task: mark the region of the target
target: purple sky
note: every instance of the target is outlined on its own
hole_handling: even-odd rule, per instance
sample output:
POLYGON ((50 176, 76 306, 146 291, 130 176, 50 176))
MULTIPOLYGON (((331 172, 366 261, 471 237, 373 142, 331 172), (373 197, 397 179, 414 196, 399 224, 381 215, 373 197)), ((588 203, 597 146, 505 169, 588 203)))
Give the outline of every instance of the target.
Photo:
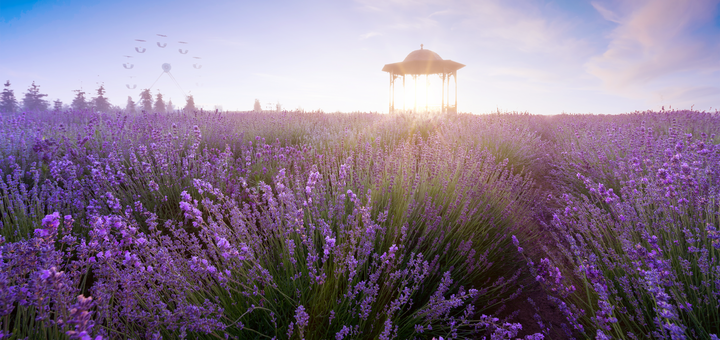
MULTIPOLYGON (((458 72, 458 105, 461 112, 522 111, 538 114, 579 113, 618 113, 666 107, 706 110, 720 108, 720 0, 545 1, 533 0, 493 0, 215 1, 203 5, 197 1, 32 1, 0 0, 0 81, 10 80, 18 100, 34 80, 51 100, 71 101, 77 88, 94 93, 98 83, 104 83, 111 103, 124 107, 129 95, 137 102, 140 89, 152 86, 153 95, 159 91, 176 105, 184 105, 184 95, 190 92, 205 109, 220 105, 226 110, 251 110, 255 97, 265 105, 279 103, 286 109, 337 111, 388 111, 388 74, 381 71, 384 64, 402 61, 407 54, 423 45, 443 57, 468 65, 458 72), (160 67, 168 62, 176 84, 160 67), (134 47, 145 47, 146 53, 137 53, 134 47), (123 69, 123 63, 133 63, 133 69, 123 69), (135 91, 125 87, 136 83, 135 91)), ((431 95, 431 105, 439 104, 440 95, 431 95)), ((440 86, 439 77, 435 77, 431 86, 440 86)), ((396 107, 403 105, 401 96, 396 99, 396 107)))

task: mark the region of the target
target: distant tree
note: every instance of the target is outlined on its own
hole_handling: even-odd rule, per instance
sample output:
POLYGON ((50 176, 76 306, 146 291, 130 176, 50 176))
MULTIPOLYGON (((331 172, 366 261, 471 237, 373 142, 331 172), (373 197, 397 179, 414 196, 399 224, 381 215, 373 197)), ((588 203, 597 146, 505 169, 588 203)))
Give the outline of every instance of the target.
POLYGON ((262 110, 262 108, 259 99, 255 99, 254 108, 253 110, 256 112, 261 112, 262 110))
POLYGON ((72 91, 77 93, 71 104, 71 108, 76 111, 80 111, 88 109, 88 103, 85 98, 85 92, 80 89, 81 90, 76 90, 72 91))
POLYGON ((47 94, 41 94, 39 91, 39 87, 33 81, 32 85, 28 89, 23 99, 23 106, 25 110, 30 111, 47 111, 49 104, 43 97, 47 97, 47 94))
POLYGON ((62 101, 60 99, 56 99, 53 103, 53 110, 57 112, 58 112, 62 111, 63 105, 62 101))
POLYGON ((161 112, 161 113, 166 111, 165 102, 164 104, 163 98, 161 93, 158 93, 156 96, 156 100, 155 104, 154 109, 156 112, 161 112))
POLYGON ((140 94, 140 99, 141 97, 140 104, 141 106, 144 111, 148 112, 148 113, 152 111, 152 96, 149 89, 144 89, 140 94))
POLYGON ((192 95, 188 95, 186 98, 186 104, 183 110, 187 113, 189 113, 195 111, 196 109, 193 96, 192 95))
POLYGON ((97 90, 97 96, 92 99, 92 103, 95 110, 102 112, 108 112, 110 109, 111 105, 106 97, 104 96, 105 92, 104 86, 102 83, 99 88, 97 90))
POLYGON ((130 95, 128 98, 126 108, 126 113, 134 113, 136 112, 135 108, 135 104, 130 95))
POLYGON ((8 113, 16 111, 18 106, 17 100, 15 98, 13 90, 9 88, 11 84, 10 84, 9 80, 4 84, 5 88, 2 92, 0 99, 0 112, 4 112, 8 113))
POLYGON ((166 104, 167 111, 169 112, 173 112, 174 110, 175 109, 171 99, 169 99, 169 100, 166 104))
POLYGON ((276 112, 278 112, 282 111, 282 106, 278 101, 276 104, 276 112))

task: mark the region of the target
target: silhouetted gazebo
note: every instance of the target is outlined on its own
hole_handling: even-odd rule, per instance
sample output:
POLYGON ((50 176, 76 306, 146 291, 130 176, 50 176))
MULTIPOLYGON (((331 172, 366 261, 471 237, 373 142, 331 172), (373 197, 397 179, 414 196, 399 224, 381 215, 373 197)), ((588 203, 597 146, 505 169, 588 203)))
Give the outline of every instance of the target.
MULTIPOLYGON (((382 71, 390 73, 390 101, 389 105, 390 113, 394 113, 395 109, 394 101, 395 95, 395 80, 402 75, 403 81, 403 94, 405 89, 405 75, 412 75, 415 80, 415 98, 414 111, 417 111, 417 75, 426 75, 426 92, 429 85, 428 77, 431 73, 440 75, 443 81, 442 92, 442 101, 441 112, 445 113, 452 112, 457 112, 457 70, 466 66, 466 65, 449 60, 444 60, 436 53, 432 51, 424 49, 421 43, 421 49, 411 52, 402 62, 387 64, 383 67, 382 71), (451 107, 449 104, 450 76, 453 76, 455 80, 455 105, 451 107), (445 85, 447 79, 447 91, 445 85)), ((426 112, 428 107, 426 102, 426 112)))

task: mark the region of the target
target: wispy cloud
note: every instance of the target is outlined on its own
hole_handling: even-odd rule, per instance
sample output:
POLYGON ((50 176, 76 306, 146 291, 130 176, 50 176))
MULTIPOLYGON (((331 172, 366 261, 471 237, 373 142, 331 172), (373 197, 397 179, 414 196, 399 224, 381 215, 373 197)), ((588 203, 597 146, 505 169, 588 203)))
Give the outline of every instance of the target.
POLYGON ((669 103, 678 102, 686 102, 691 103, 695 100, 710 98, 720 98, 720 88, 711 86, 685 86, 681 87, 668 87, 656 92, 660 97, 660 101, 669 103))
POLYGON ((439 16, 441 16, 450 14, 454 14, 457 12, 455 11, 450 9, 447 9, 438 11, 435 12, 430 14, 428 17, 439 16))
POLYGON ((363 40, 368 39, 375 36, 379 36, 382 35, 381 33, 373 31, 374 32, 369 32, 360 36, 360 39, 363 40))
POLYGON ((439 27, 440 23, 436 20, 429 17, 417 16, 419 17, 414 17, 408 20, 398 20, 387 28, 391 29, 407 31, 417 31, 425 29, 439 27))
POLYGON ((606 8, 601 4, 597 2, 592 2, 591 4, 598 12, 603 18, 609 21, 617 23, 620 23, 620 19, 618 15, 612 11, 606 8))
POLYGON ((465 3, 466 8, 462 22, 463 27, 471 29, 477 34, 476 38, 484 41, 488 44, 504 46, 523 53, 542 53, 565 57, 573 56, 573 58, 582 57, 588 50, 588 45, 585 41, 574 36, 573 31, 578 23, 573 21, 571 17, 553 17, 542 12, 543 4, 537 1, 528 0, 510 1, 488 0, 490 1, 469 1, 465 3))
POLYGON ((580 20, 569 15, 562 17, 552 17, 542 12, 545 4, 537 0, 426 0, 422 1, 400 0, 355 0, 360 4, 382 9, 376 14, 384 19, 376 31, 403 31, 418 32, 425 29, 424 35, 438 36, 456 29, 463 32, 464 37, 469 45, 481 45, 486 48, 505 48, 524 53, 542 53, 554 55, 564 59, 571 58, 579 60, 590 56, 593 52, 586 40, 576 37, 574 31, 580 20))
POLYGON ((438 17, 453 13, 453 0, 448 1, 438 0, 356 0, 362 10, 373 13, 379 18, 382 18, 379 26, 375 31, 395 30, 398 31, 410 31, 437 28, 439 24, 438 17))
POLYGON ((592 57, 586 64, 587 71, 602 80, 606 88, 617 93, 628 91, 647 95, 665 93, 662 97, 689 100, 716 93, 717 89, 709 84, 701 84, 712 79, 712 73, 720 70, 720 31, 712 29, 713 22, 720 0, 644 0, 644 1, 605 3, 594 2, 593 6, 605 19, 619 24, 609 35, 610 42, 603 54, 592 57), (673 78, 679 83, 695 83, 684 87, 669 87, 660 83, 673 78), (713 34, 713 40, 702 35, 713 34))
POLYGON ((447 1, 439 0, 356 0, 355 2, 360 4, 369 8, 381 9, 379 10, 398 8, 398 7, 403 8, 413 7, 414 8, 422 7, 437 4, 441 4, 447 1))
POLYGON ((562 81, 564 78, 555 73, 545 70, 535 68, 521 67, 498 67, 491 70, 488 75, 490 76, 509 77, 516 78, 528 81, 553 82, 562 81))

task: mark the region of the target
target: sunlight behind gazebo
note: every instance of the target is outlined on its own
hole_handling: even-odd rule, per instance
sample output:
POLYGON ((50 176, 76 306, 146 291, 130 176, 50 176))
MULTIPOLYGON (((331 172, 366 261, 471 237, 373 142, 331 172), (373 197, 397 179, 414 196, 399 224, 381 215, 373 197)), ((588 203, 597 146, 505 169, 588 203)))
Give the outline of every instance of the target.
POLYGON ((415 113, 424 112, 457 113, 457 70, 466 66, 451 60, 443 60, 436 52, 425 49, 421 43, 421 49, 410 52, 403 62, 386 64, 381 71, 388 72, 390 77, 389 96, 389 113, 395 113, 399 108, 396 104, 396 99, 398 95, 395 91, 395 81, 401 76, 403 88, 400 96, 402 103, 402 113, 410 110, 415 113), (450 105, 450 76, 454 77, 455 83, 453 92, 454 96, 454 105, 450 105), (441 77, 440 96, 432 95, 437 93, 437 86, 431 86, 436 75, 441 77), (410 75, 412 93, 408 91, 405 75, 410 75), (440 107, 429 104, 434 102, 434 97, 440 97, 440 107), (425 75, 425 79, 420 78, 419 75, 425 75))

